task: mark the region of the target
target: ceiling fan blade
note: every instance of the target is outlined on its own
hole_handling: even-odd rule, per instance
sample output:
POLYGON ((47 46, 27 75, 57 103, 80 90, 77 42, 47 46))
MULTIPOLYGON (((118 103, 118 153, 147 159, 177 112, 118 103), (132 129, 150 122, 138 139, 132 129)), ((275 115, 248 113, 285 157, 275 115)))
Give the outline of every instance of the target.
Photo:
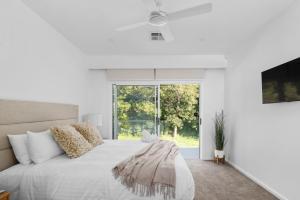
POLYGON ((142 0, 144 4, 145 4, 149 11, 157 10, 156 0, 142 0))
POLYGON ((190 8, 178 11, 171 13, 168 14, 168 20, 172 21, 177 20, 184 18, 190 17, 207 13, 212 11, 212 3, 208 3, 204 4, 190 8))
POLYGON ((166 42, 170 42, 174 40, 175 38, 169 26, 170 25, 166 25, 159 27, 159 29, 163 37, 166 42))
POLYGON ((119 31, 124 31, 134 29, 148 24, 148 22, 141 22, 137 23, 121 27, 120 27, 115 30, 119 31))

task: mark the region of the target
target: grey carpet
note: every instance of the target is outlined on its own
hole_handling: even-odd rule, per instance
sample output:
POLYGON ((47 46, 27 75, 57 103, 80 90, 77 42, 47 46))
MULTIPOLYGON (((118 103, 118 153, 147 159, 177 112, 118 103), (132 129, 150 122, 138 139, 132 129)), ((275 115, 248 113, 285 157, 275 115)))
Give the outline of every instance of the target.
POLYGON ((211 161, 191 160, 187 160, 188 165, 193 175, 195 183, 195 200, 277 200, 277 198, 249 179, 240 173, 228 164, 222 165, 223 164, 218 165, 211 161))

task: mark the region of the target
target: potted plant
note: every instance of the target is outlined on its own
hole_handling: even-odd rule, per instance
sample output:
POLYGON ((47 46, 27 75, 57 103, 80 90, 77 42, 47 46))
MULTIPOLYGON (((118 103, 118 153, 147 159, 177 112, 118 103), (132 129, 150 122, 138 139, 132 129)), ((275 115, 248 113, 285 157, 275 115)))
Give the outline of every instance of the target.
POLYGON ((220 113, 216 113, 214 121, 215 129, 215 147, 216 145, 215 154, 215 158, 219 159, 223 159, 225 155, 224 152, 225 139, 224 130, 224 116, 223 109, 220 113))

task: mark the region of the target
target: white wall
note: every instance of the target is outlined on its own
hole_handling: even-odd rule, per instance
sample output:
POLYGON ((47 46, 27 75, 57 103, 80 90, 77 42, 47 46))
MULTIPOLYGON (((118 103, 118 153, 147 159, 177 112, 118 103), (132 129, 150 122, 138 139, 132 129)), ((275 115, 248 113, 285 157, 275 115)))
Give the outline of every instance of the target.
POLYGON ((91 113, 98 113, 102 115, 103 116, 103 120, 101 129, 101 133, 104 138, 112 138, 112 129, 110 125, 111 120, 112 116, 111 114, 112 108, 112 88, 110 83, 106 78, 106 71, 104 70, 89 70, 88 79, 89 80, 88 87, 88 112, 91 113))
POLYGON ((300 56, 300 3, 298 0, 288 12, 268 25, 246 44, 235 53, 228 57, 230 61, 229 67, 226 71, 225 108, 227 120, 227 135, 231 139, 227 149, 230 162, 282 199, 286 199, 295 200, 300 199, 299 189, 300 183, 300 161, 299 157, 300 147, 299 143, 300 139, 299 121, 300 117, 300 102, 269 104, 262 104, 261 72, 267 69, 271 68, 300 56))
POLYGON ((42 19, 23 4, 22 0, 1 0, 0 5, 0 98, 8 99, 29 100, 69 103, 80 105, 80 112, 85 113, 87 109, 86 106, 86 97, 87 93, 86 89, 87 71, 83 55, 80 50, 75 47, 42 19))
POLYGON ((202 126, 200 143, 201 149, 200 153, 201 159, 205 160, 209 160, 213 159, 213 153, 215 148, 214 141, 214 125, 213 120, 216 112, 221 112, 224 108, 224 69, 218 69, 220 70, 214 69, 216 70, 207 70, 205 74, 205 78, 201 81, 201 110, 200 110, 202 118, 202 126))
POLYGON ((98 69, 117 68, 131 68, 129 69, 138 68, 183 68, 181 67, 188 68, 200 68, 198 67, 207 68, 225 68, 227 65, 227 61, 223 55, 103 55, 101 56, 87 56, 88 64, 90 68, 98 69))
MULTIPOLYGON (((201 158, 207 160, 212 159, 214 146, 213 145, 213 135, 214 131, 213 124, 213 119, 215 112, 223 110, 224 100, 224 69, 209 69, 206 70, 204 79, 200 81, 201 87, 201 113, 203 120, 201 134, 201 158)), ((111 138, 112 134, 112 82, 107 80, 106 79, 106 74, 105 70, 89 70, 89 98, 88 102, 89 106, 88 110, 92 113, 101 113, 103 116, 103 120, 102 133, 105 138, 111 138)), ((157 83, 149 81, 146 83, 157 83)))

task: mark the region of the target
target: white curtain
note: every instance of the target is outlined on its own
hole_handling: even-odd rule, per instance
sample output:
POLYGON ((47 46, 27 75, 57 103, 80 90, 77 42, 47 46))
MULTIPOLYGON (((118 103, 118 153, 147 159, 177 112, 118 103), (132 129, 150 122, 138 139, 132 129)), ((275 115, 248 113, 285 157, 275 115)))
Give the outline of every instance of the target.
POLYGON ((145 81, 148 80, 154 80, 154 70, 152 69, 107 69, 107 76, 108 80, 115 81, 124 81, 137 80, 141 80, 145 81))
POLYGON ((156 69, 156 80, 196 80, 203 79, 205 74, 205 70, 203 69, 156 69))
POLYGON ((107 69, 106 71, 108 80, 115 81, 130 81, 135 80, 135 81, 139 80, 143 81, 160 80, 199 80, 204 78, 205 74, 205 69, 107 69))

